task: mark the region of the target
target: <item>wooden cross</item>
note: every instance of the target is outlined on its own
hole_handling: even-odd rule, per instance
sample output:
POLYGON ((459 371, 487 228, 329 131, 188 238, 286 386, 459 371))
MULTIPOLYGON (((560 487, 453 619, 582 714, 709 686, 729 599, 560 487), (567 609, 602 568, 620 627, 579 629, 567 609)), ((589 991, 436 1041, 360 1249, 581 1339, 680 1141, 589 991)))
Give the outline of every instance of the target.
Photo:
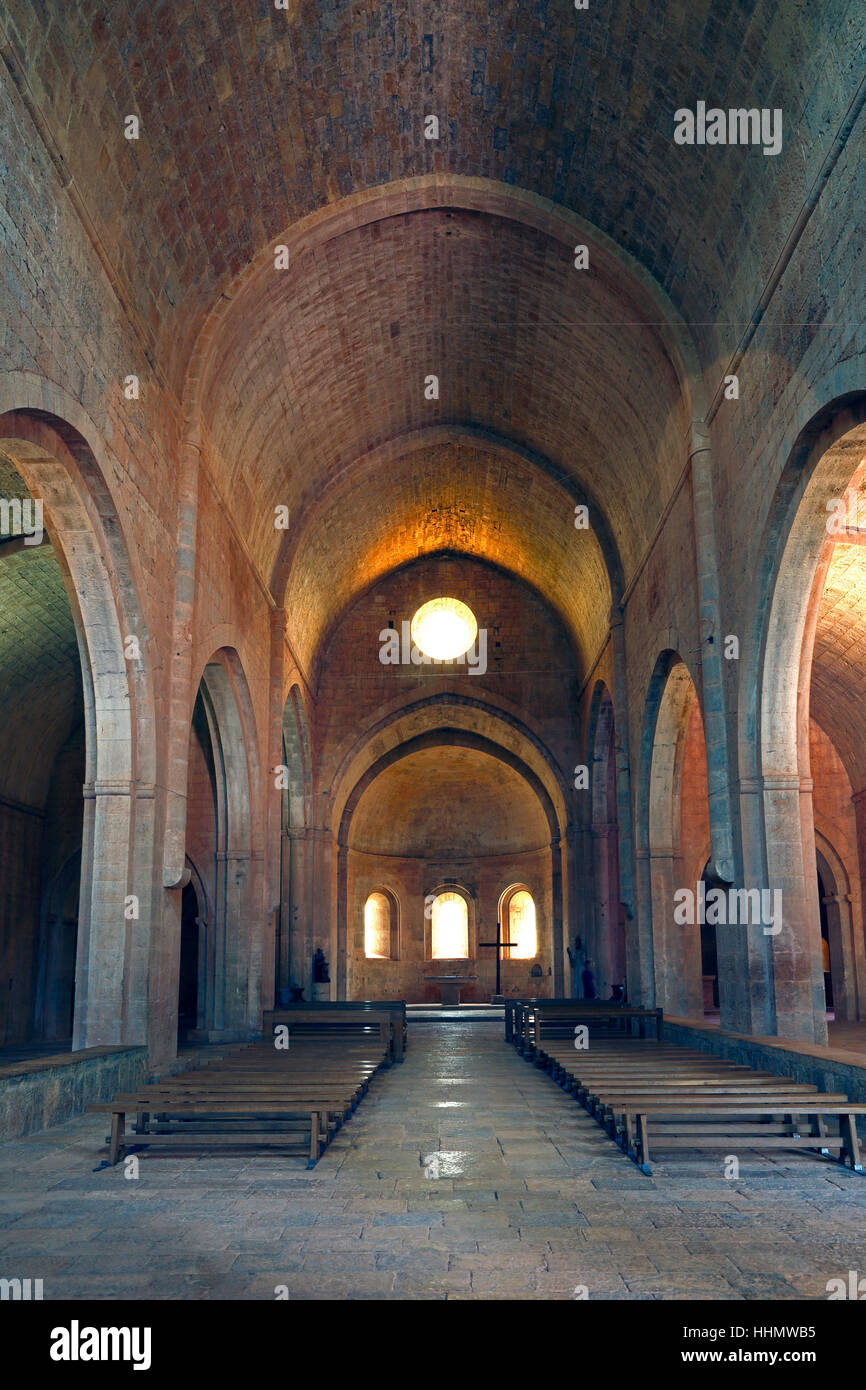
POLYGON ((520 944, 517 942, 503 941, 501 933, 501 923, 497 921, 497 937, 495 942, 478 942, 479 946, 495 948, 497 952, 496 961, 496 989, 495 991, 498 996, 501 992, 501 982, 500 977, 502 953, 511 947, 520 944))

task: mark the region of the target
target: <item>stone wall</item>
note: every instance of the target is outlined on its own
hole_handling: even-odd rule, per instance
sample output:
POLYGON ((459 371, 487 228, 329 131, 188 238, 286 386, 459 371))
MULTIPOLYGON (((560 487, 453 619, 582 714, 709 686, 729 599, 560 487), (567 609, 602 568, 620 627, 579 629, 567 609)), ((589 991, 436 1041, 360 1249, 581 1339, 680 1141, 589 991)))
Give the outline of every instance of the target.
POLYGON ((43 1058, 38 1061, 0 1067, 0 1140, 13 1139, 67 1120, 78 1114, 92 1101, 109 1100, 116 1094, 134 1089, 144 1083, 148 1073, 146 1051, 142 1049, 98 1048, 54 1058, 43 1058))

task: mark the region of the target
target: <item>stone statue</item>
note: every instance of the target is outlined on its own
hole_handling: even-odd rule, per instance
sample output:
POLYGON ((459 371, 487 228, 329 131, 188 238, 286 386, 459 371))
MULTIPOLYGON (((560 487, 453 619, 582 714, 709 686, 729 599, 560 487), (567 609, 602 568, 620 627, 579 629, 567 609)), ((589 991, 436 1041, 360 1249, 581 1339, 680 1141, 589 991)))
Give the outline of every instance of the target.
POLYGON ((317 948, 314 957, 313 965, 314 975, 314 983, 330 983, 328 963, 321 948, 317 948))

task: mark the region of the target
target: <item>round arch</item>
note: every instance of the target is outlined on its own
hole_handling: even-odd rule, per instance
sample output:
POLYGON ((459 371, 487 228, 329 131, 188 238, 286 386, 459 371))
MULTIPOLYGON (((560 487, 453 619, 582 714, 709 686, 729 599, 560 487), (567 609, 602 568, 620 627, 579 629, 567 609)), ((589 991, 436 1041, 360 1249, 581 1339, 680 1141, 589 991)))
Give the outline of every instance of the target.
MULTIPOLYGON (((234 649, 221 648, 204 664, 198 689, 206 726, 214 802, 212 904, 198 948, 202 972, 199 982, 199 1036, 213 1042, 255 1035, 260 1025, 263 996, 262 968, 264 923, 263 906, 263 837, 259 762, 251 698, 238 654, 234 649)), ((179 951, 175 953, 175 977, 171 1000, 178 998, 179 951)), ((169 1024, 176 1032, 176 1020, 172 1017, 169 1024)), ((187 836, 193 829, 187 819, 187 836)), ((209 895, 202 884, 205 902, 209 895)))
POLYGON ((697 885, 684 876, 693 874, 695 861, 703 859, 704 840, 709 834, 709 809, 706 791, 706 754, 698 693, 691 671, 679 653, 669 648, 659 656, 649 685, 642 738, 637 813, 637 852, 641 908, 640 935, 644 959, 652 974, 643 977, 644 987, 652 980, 652 1002, 679 1016, 703 1018, 703 1003, 700 930, 695 913, 686 925, 678 925, 674 917, 677 890, 686 889, 696 903, 697 885), (699 835, 700 847, 689 855, 682 840, 684 782, 690 771, 700 780, 688 791, 695 812, 705 815, 707 833, 699 835))
POLYGON ((84 821, 72 1048, 145 1043, 148 958, 155 898, 153 854, 157 752, 148 634, 138 597, 139 587, 108 481, 109 460, 81 407, 52 385, 26 373, 0 374, 0 451, 10 459, 31 495, 44 503, 46 528, 63 574, 78 639, 84 689, 85 725, 84 821), (132 897, 135 915, 126 915, 132 897), (69 418, 54 413, 59 406, 69 418))
POLYGON ((825 578, 832 558, 833 540, 828 527, 828 505, 862 483, 866 470, 866 392, 860 390, 830 400, 807 421, 792 445, 772 503, 762 543, 762 563, 755 583, 756 621, 741 680, 740 740, 741 816, 745 880, 783 895, 783 928, 768 941, 766 953, 751 977, 765 1001, 763 1031, 826 1045, 827 1038, 818 894, 809 737, 809 719, 815 638, 825 578))
POLYGON ((833 988, 834 1013, 837 1021, 855 1021, 861 1016, 862 1000, 862 986, 866 981, 863 972, 864 942, 856 940, 852 904, 851 885, 846 867, 835 847, 827 837, 816 829, 815 834, 817 868, 824 886, 823 905, 826 914, 827 932, 833 988))
MULTIPOLYGON (((551 837, 551 919, 554 990, 561 990, 563 977, 563 907, 561 825, 555 804, 543 781, 525 761, 491 737, 445 723, 408 736, 384 752, 379 738, 374 741, 372 754, 359 769, 359 774, 342 801, 337 833, 336 902, 337 995, 344 998, 347 985, 348 938, 348 873, 349 831, 354 813, 364 793, 387 768, 418 751, 454 747, 474 749, 508 766, 522 778, 540 805, 551 837)), ((470 942, 473 938, 473 919, 470 911, 470 942)))

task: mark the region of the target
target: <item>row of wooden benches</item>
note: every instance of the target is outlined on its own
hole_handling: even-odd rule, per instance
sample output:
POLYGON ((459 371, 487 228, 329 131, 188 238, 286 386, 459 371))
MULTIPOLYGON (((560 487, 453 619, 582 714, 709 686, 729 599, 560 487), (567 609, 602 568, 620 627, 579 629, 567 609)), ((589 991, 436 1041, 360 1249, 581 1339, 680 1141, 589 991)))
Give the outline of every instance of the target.
POLYGON ((540 1026, 522 1055, 547 1071, 561 1087, 576 1097, 646 1174, 650 1174, 650 1149, 719 1149, 735 1153, 737 1148, 806 1149, 825 1155, 836 1149, 840 1159, 858 1172, 863 1172, 856 1117, 866 1115, 866 1107, 839 1093, 821 1093, 816 1085, 797 1082, 661 1040, 629 1036, 614 1017, 601 1017, 580 1000, 539 1009, 540 1026), (588 1028, 587 1046, 575 1047, 574 1029, 588 1028))
POLYGON ((275 1146, 286 1152, 305 1153, 311 1168, 335 1132, 358 1105, 378 1069, 404 1057, 405 1037, 397 1005, 381 1008, 364 1003, 350 1011, 325 1005, 285 1010, 266 1015, 263 1041, 221 1049, 218 1057, 203 1055, 196 1065, 108 1101, 91 1103, 87 1110, 112 1114, 108 1162, 115 1165, 126 1151, 159 1145, 206 1147, 275 1146), (132 1133, 126 1131, 127 1116, 134 1116, 132 1133))
POLYGON ((561 1036, 572 1026, 588 1022, 618 1034, 643 1037, 648 1036, 662 1037, 663 1016, 662 1009, 574 999, 512 999, 505 1002, 505 1037, 522 1055, 530 1056, 542 1038, 561 1036))
POLYGON ((359 1020, 372 1030, 377 1031, 390 1061, 400 1063, 404 1061, 407 1044, 406 1004, 404 1000, 387 1000, 383 1001, 341 1001, 295 1004, 278 1010, 266 1011, 263 1016, 263 1036, 270 1037, 275 1026, 282 1025, 289 1027, 293 1037, 309 1032, 321 1037, 327 1034, 337 1037, 344 1033, 350 1033, 357 1028, 359 1020))

